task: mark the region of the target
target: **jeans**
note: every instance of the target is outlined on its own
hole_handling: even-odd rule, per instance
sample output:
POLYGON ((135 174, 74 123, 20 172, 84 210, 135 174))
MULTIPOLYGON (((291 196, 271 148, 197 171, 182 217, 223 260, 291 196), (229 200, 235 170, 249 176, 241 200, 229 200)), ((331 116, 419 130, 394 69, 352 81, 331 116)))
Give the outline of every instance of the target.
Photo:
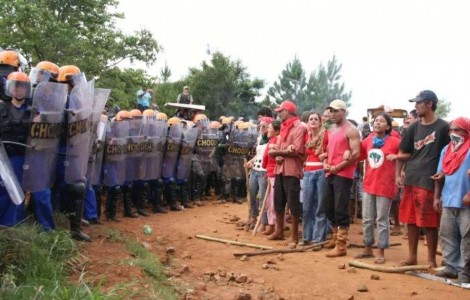
POLYGON ((458 274, 459 279, 466 281, 470 281, 470 208, 443 208, 442 211, 439 236, 441 240, 442 250, 443 257, 445 261, 445 270, 451 274, 458 274))
POLYGON ((392 199, 380 196, 369 194, 365 192, 363 193, 362 208, 363 241, 365 246, 372 247, 375 242, 374 235, 374 221, 377 221, 378 237, 378 241, 377 245, 379 249, 384 249, 389 248, 389 241, 390 227, 389 222, 390 210, 392 199))
POLYGON ((331 175, 326 177, 324 185, 324 192, 323 196, 325 204, 327 217, 331 223, 333 227, 339 226, 344 227, 349 227, 350 223, 349 209, 350 193, 351 188, 353 180, 352 179, 336 175, 331 175))
POLYGON ((253 217, 257 217, 259 213, 259 205, 257 202, 257 196, 259 191, 260 196, 260 200, 263 201, 266 192, 267 184, 267 178, 266 171, 262 171, 252 170, 250 174, 249 182, 250 194, 250 198, 251 212, 253 217))
POLYGON ((303 188, 301 192, 303 196, 303 216, 302 220, 303 228, 303 241, 309 241, 320 242, 325 240, 326 236, 326 221, 325 208, 323 204, 323 187, 325 176, 324 170, 317 170, 315 171, 307 171, 304 173, 303 184, 303 188))

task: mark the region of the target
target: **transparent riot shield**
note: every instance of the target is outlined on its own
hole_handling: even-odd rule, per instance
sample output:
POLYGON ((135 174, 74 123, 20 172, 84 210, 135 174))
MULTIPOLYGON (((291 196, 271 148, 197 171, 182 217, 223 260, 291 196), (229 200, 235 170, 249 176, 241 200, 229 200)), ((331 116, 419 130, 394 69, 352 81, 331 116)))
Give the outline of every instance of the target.
POLYGON ((126 164, 127 140, 129 129, 129 125, 128 121, 112 121, 108 123, 106 134, 104 149, 104 154, 103 181, 105 185, 109 187, 121 185, 126 181, 126 164))
POLYGON ((175 174, 177 161, 182 139, 183 128, 183 124, 174 124, 168 130, 166 147, 163 161, 161 177, 165 179, 175 179, 175 174))
POLYGON ((70 93, 69 100, 67 132, 66 158, 64 162, 65 170, 65 182, 70 184, 74 182, 83 180, 86 177, 88 161, 90 152, 90 141, 91 137, 90 122, 90 118, 92 114, 92 98, 90 97, 89 86, 85 81, 80 84, 75 86, 70 93))
POLYGON ((183 137, 182 144, 177 166, 177 171, 176 178, 179 180, 186 180, 189 176, 191 168, 191 162, 193 154, 194 146, 196 142, 198 134, 198 130, 195 126, 191 128, 186 128, 183 132, 183 137))
POLYGON ((150 180, 159 179, 161 176, 161 171, 163 162, 163 158, 166 142, 167 126, 165 121, 153 119, 145 119, 143 126, 144 130, 143 130, 146 141, 146 145, 144 154, 144 158, 146 166, 146 172, 143 180, 150 180))
POLYGON ((41 82, 37 86, 34 92, 32 102, 30 127, 28 139, 28 147, 26 150, 25 161, 23 167, 23 187, 26 191, 35 192, 42 191, 53 186, 55 179, 55 171, 58 154, 58 147, 63 119, 63 114, 67 98, 67 85, 50 82, 41 82))
POLYGON ((128 147, 127 152, 126 181, 132 181, 141 180, 145 177, 146 167, 143 153, 142 149, 145 145, 145 138, 143 134, 142 119, 132 119, 128 121, 129 123, 128 147))
MULTIPOLYGON (((101 115, 108 98, 111 91, 110 89, 102 89, 98 88, 93 90, 93 112, 91 116, 90 123, 91 136, 90 141, 90 157, 88 162, 87 179, 93 184, 99 184, 103 157, 103 148, 105 135, 104 130, 107 122, 104 118, 102 121, 101 115)), ((91 88, 89 82, 89 90, 91 88)))
POLYGON ((200 163, 205 174, 213 171, 217 171, 217 167, 216 152, 218 144, 218 129, 209 127, 210 122, 208 121, 199 121, 197 125, 199 131, 198 138, 195 145, 195 154, 200 163))
POLYGON ((227 151, 225 164, 229 169, 229 177, 245 177, 244 168, 244 159, 248 159, 249 156, 252 155, 253 149, 251 141, 252 137, 247 131, 241 130, 233 130, 230 134, 229 138, 227 151))
POLYGON ((1 141, 0 142, 0 178, 8 193, 12 202, 17 205, 20 205, 24 200, 25 196, 17 177, 13 169, 5 149, 1 141))

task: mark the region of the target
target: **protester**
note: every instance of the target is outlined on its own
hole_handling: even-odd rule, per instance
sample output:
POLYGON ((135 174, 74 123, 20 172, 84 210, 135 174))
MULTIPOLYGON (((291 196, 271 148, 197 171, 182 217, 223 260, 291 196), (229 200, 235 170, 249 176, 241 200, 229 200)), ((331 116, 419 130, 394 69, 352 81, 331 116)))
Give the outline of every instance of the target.
POLYGON ((347 254, 346 245, 350 222, 349 209, 348 211, 350 193, 356 166, 356 161, 360 153, 360 135, 358 130, 346 119, 347 109, 346 103, 341 100, 333 100, 328 107, 333 125, 329 132, 327 151, 327 159, 324 163, 324 168, 326 171, 326 178, 324 186, 324 199, 326 206, 326 214, 333 227, 333 236, 329 244, 325 245, 325 248, 335 248, 327 253, 327 257, 332 257, 343 256, 347 254), (351 156, 345 160, 343 155, 347 150, 351 156))
POLYGON ((395 174, 395 168, 400 140, 390 134, 392 130, 392 118, 386 113, 380 113, 375 118, 373 122, 373 132, 365 139, 361 143, 361 155, 359 160, 365 160, 366 167, 363 184, 362 212, 363 238, 365 248, 362 253, 358 254, 356 258, 366 258, 373 257, 373 252, 372 247, 375 243, 374 230, 374 225, 377 224, 378 236, 377 241, 378 255, 374 263, 381 264, 385 263, 384 251, 389 247, 389 233, 390 235, 389 215, 391 203, 393 198, 397 192, 397 188, 393 185, 395 174))
POLYGON ((431 178, 435 179, 434 202, 434 207, 437 212, 442 212, 439 236, 441 241, 442 249, 442 253, 445 263, 445 268, 434 275, 445 277, 456 278, 458 283, 470 283, 470 203, 464 203, 463 199, 470 190, 470 180, 467 172, 470 168, 470 137, 470 119, 464 117, 460 117, 451 122, 449 130, 451 141, 441 152, 437 173, 431 178))
POLYGON ((306 153, 307 157, 305 161, 303 183, 303 216, 302 220, 303 230, 303 244, 317 243, 325 240, 327 225, 325 211, 325 207, 323 201, 323 186, 325 177, 325 173, 323 169, 323 164, 319 157, 325 152, 328 141, 328 133, 322 125, 321 116, 318 112, 309 112, 307 119, 308 132, 306 136, 305 143, 306 153))
POLYGON ((305 150, 304 147, 304 139, 306 132, 305 126, 301 124, 296 112, 296 105, 290 101, 285 101, 274 111, 278 112, 282 122, 280 133, 280 138, 275 149, 272 149, 268 152, 271 157, 275 157, 276 161, 274 191, 274 200, 276 215, 276 225, 275 232, 268 237, 268 239, 275 240, 284 239, 284 216, 286 204, 288 203, 292 217, 292 229, 291 240, 294 244, 298 242, 298 229, 301 211, 300 198, 300 180, 303 176, 303 163, 305 150))
MULTIPOLYGON (((268 126, 273 119, 269 117, 264 117, 260 119, 259 128, 259 135, 257 139, 256 150, 256 155, 252 159, 248 161, 246 165, 248 169, 251 169, 249 180, 251 213, 251 219, 248 223, 249 226, 256 224, 257 218, 260 212, 263 220, 262 223, 264 225, 268 224, 266 215, 263 211, 259 212, 260 205, 264 199, 267 187, 267 180, 266 170, 263 166, 263 156, 268 142, 267 129, 268 126), (259 198, 261 203, 258 203, 257 198, 259 192, 259 198)), ((265 231, 263 227, 261 231, 265 231)))
POLYGON ((434 184, 431 177, 436 171, 441 150, 449 141, 449 124, 436 116, 435 112, 438 101, 436 94, 428 89, 420 92, 417 96, 409 101, 414 103, 420 121, 412 124, 406 131, 400 144, 399 159, 397 163, 395 179, 397 187, 403 187, 403 193, 400 205, 400 221, 407 224, 409 248, 408 258, 400 265, 414 265, 418 263, 417 251, 420 228, 426 228, 427 249, 428 247, 427 261, 431 266, 436 267, 436 256, 439 221, 439 214, 433 210, 434 184), (401 170, 404 161, 406 161, 404 181, 397 170, 401 170))
POLYGON ((276 215, 274 205, 274 187, 275 173, 276 161, 274 157, 268 155, 270 149, 275 149, 278 142, 279 133, 281 126, 281 122, 278 120, 273 120, 268 126, 267 132, 267 136, 269 140, 263 156, 263 163, 262 167, 267 170, 267 176, 270 183, 269 188, 267 200, 266 207, 268 222, 266 229, 262 234, 268 235, 272 235, 275 229, 276 215))

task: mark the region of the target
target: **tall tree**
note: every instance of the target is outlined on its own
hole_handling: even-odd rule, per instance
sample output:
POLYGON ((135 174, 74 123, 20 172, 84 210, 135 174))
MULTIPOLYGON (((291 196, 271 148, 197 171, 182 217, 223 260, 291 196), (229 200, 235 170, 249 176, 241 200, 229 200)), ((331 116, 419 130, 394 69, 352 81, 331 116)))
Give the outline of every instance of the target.
POLYGON ((340 73, 343 65, 338 63, 334 55, 333 58, 328 61, 326 67, 321 62, 316 71, 311 74, 308 84, 308 90, 310 93, 308 97, 312 104, 313 108, 323 111, 333 99, 340 99, 344 101, 349 105, 349 101, 352 95, 352 91, 346 92, 345 89, 344 83, 341 82, 341 77, 340 73))
POLYGON ((15 48, 21 50, 34 64, 43 60, 49 60, 60 65, 69 64, 75 64, 83 71, 89 75, 98 76, 103 72, 114 67, 120 62, 127 59, 131 61, 142 61, 150 65, 156 61, 157 53, 161 50, 159 45, 148 30, 142 28, 131 35, 124 34, 116 25, 116 20, 124 18, 123 14, 116 12, 118 0, 17 0, 13 1, 5 0, 0 0, 0 29, 0 46, 4 48, 15 48))
POLYGON ((451 102, 449 102, 443 99, 442 99, 438 101, 437 107, 435 113, 438 117, 442 118, 446 118, 450 112, 451 110, 451 102))
POLYGON ((310 76, 306 80, 306 74, 299 59, 296 56, 293 61, 288 63, 286 67, 282 72, 278 79, 268 91, 268 95, 274 97, 279 104, 282 100, 291 99, 296 103, 299 112, 315 109, 318 110, 324 110, 330 101, 338 98, 344 100, 347 104, 351 96, 351 92, 345 92, 344 83, 341 83, 341 77, 340 73, 342 65, 338 63, 335 56, 328 62, 326 66, 321 63, 315 71, 311 72, 310 76))
POLYGON ((186 80, 190 85, 195 103, 205 104, 206 108, 206 112, 210 118, 217 118, 221 115, 243 116, 247 118, 254 117, 256 111, 260 105, 254 101, 259 94, 259 90, 264 87, 264 82, 259 79, 251 79, 245 68, 239 60, 233 61, 228 57, 219 52, 211 53, 211 58, 210 62, 203 61, 201 65, 201 69, 195 68, 190 68, 190 74, 186 80))
POLYGON ((302 110, 306 107, 307 103, 305 103, 307 99, 306 96, 308 94, 307 89, 307 81, 305 72, 300 61, 297 57, 294 57, 293 61, 289 62, 286 67, 278 78, 278 81, 274 82, 273 86, 269 88, 268 93, 271 97, 275 98, 276 102, 279 104, 284 100, 291 100, 295 102, 300 110, 302 110))

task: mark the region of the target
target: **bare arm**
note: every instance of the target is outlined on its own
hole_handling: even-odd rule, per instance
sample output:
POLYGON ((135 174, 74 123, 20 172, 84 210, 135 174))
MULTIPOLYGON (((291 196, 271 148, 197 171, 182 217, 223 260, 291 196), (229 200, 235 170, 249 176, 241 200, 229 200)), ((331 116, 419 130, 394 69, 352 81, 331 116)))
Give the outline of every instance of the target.
POLYGON ((344 160, 334 167, 334 172, 332 173, 336 173, 342 169, 350 165, 355 164, 360 154, 360 136, 359 131, 355 128, 351 127, 347 129, 346 133, 346 137, 348 138, 350 150, 350 156, 351 158, 347 160, 344 160))
POLYGON ((436 212, 440 212, 442 210, 441 197, 442 190, 444 181, 445 179, 443 180, 434 180, 434 199, 433 206, 436 212))

